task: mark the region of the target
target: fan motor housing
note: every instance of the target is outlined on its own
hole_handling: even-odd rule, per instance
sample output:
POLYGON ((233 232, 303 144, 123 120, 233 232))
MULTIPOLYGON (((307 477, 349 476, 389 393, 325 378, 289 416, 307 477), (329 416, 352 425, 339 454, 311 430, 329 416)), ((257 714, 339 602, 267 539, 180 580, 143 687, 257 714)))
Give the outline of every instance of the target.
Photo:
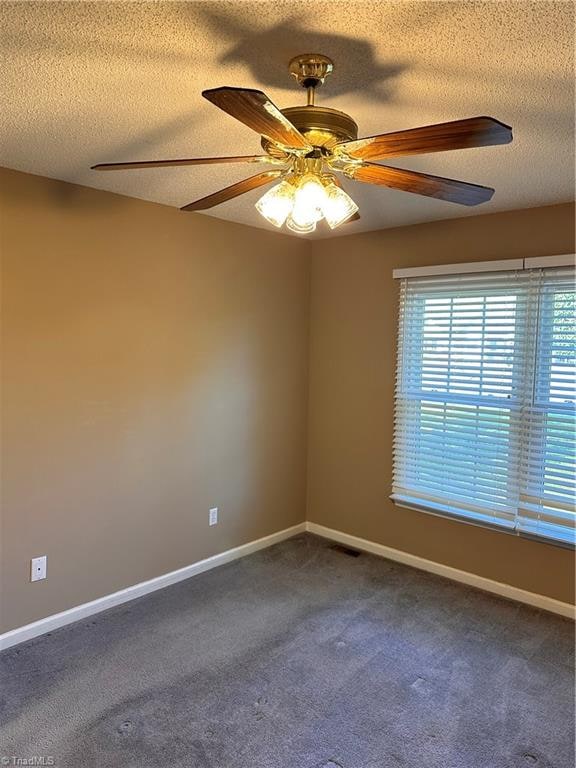
MULTIPOLYGON (((358 135, 358 127, 355 121, 347 114, 334 109, 312 105, 303 105, 280 110, 300 132, 305 136, 314 148, 322 147, 330 151, 339 142, 355 140, 358 135)), ((285 156, 284 152, 272 142, 263 137, 261 142, 265 151, 272 156, 281 158, 285 156)))

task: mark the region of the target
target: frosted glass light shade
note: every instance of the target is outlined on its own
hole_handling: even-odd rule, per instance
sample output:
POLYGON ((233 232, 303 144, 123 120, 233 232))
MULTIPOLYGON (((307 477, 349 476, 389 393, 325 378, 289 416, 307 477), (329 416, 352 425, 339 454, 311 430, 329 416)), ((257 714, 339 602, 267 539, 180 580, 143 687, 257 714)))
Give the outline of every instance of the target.
POLYGON ((316 222, 320 220, 323 216, 322 209, 326 197, 323 185, 316 176, 309 174, 301 179, 296 189, 294 197, 294 202, 291 214, 287 220, 287 226, 293 231, 302 233, 306 233, 314 231, 316 227, 316 222))
POLYGON ((322 216, 321 211, 317 208, 303 203, 297 196, 289 218, 296 225, 307 231, 310 226, 318 221, 322 216))
POLYGON ((286 222, 286 226, 291 230, 297 233, 309 233, 315 231, 316 227, 316 220, 296 219, 294 218, 293 214, 287 218, 286 222))
POLYGON ((277 184, 269 190, 256 202, 255 206, 261 215, 279 229, 285 223, 290 230, 299 233, 309 233, 315 231, 317 222, 324 218, 332 229, 347 221, 359 208, 343 189, 330 180, 334 176, 320 177, 313 173, 308 173, 303 176, 293 175, 277 184))
POLYGON ((295 188, 285 180, 268 190, 254 205, 264 218, 277 227, 281 227, 284 223, 292 210, 294 202, 295 188))
POLYGON ((331 228, 334 229, 343 223, 358 211, 358 207, 355 203, 345 191, 333 183, 331 183, 325 187, 325 200, 322 209, 324 217, 331 228))
POLYGON ((316 176, 309 174, 302 178, 295 192, 294 205, 294 210, 298 210, 300 213, 293 217, 298 220, 304 218, 311 220, 319 221, 323 215, 322 210, 326 200, 326 194, 325 187, 316 176))

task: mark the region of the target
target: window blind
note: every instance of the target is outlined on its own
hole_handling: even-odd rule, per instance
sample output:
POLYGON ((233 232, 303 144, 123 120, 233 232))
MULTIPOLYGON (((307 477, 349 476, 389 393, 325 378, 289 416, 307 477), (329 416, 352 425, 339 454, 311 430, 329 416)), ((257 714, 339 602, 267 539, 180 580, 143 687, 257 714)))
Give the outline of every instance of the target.
POLYGON ((530 271, 538 299, 537 331, 529 342, 535 343, 533 380, 526 402, 524 425, 525 432, 518 525, 524 531, 548 537, 569 539, 573 536, 574 514, 576 399, 576 334, 574 272, 570 269, 530 271))
POLYGON ((468 273, 407 278, 401 280, 394 451, 393 500, 409 506, 507 528, 519 532, 568 541, 574 534, 574 387, 575 379, 574 270, 569 268, 468 273))

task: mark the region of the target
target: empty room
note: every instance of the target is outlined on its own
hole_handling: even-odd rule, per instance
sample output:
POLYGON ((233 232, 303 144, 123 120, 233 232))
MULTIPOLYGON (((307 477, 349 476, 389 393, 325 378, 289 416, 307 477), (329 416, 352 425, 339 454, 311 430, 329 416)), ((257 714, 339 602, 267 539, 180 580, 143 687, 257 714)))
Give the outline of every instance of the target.
POLYGON ((1 260, 0 525, 0 765, 99 768, 574 768, 575 726, 576 327, 575 246, 575 4, 570 0, 254 0, 174 2, 170 0, 0 0, 0 256, 1 260))

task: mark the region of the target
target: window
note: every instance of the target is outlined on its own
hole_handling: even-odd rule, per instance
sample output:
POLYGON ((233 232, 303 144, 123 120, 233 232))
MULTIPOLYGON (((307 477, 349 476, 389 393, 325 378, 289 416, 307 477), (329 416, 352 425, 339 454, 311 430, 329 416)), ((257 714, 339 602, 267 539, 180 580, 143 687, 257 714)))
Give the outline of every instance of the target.
POLYGON ((399 271, 401 279, 393 491, 392 498, 400 504, 566 543, 574 541, 575 505, 575 465, 576 345, 574 267, 524 268, 523 260, 515 260, 508 269, 506 263, 466 265, 468 272, 442 275, 442 268, 399 271), (415 270, 425 273, 412 277, 415 270))

